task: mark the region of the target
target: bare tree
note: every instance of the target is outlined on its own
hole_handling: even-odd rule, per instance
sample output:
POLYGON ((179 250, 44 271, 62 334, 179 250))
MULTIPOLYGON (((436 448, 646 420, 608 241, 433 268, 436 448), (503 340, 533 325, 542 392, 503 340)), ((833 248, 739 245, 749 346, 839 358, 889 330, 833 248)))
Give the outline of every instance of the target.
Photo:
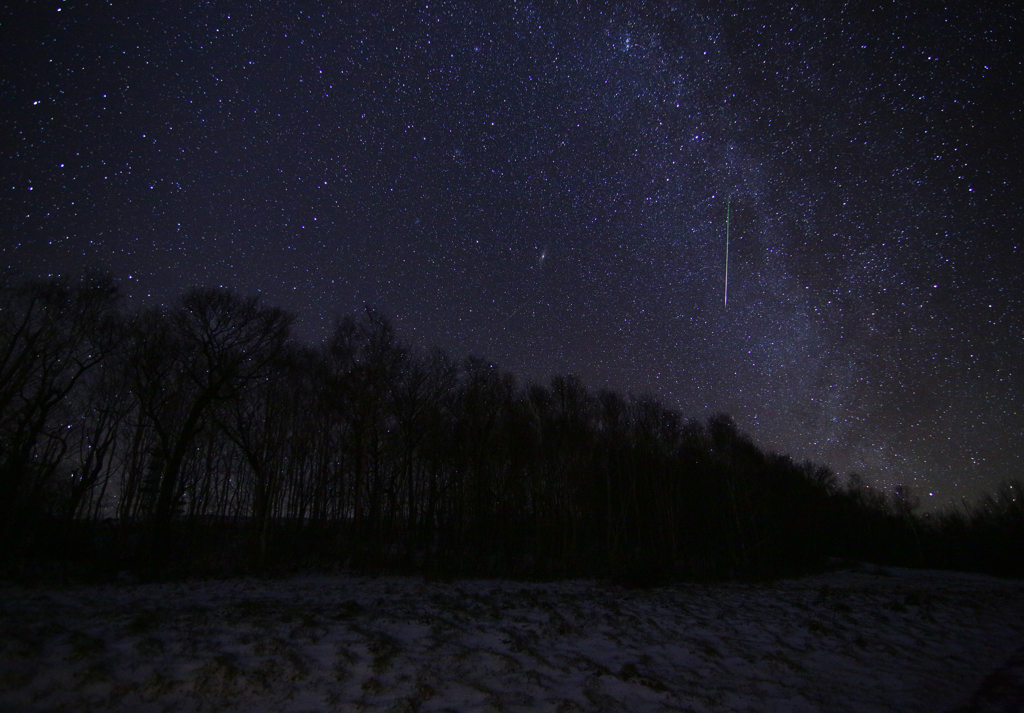
POLYGON ((443 426, 445 397, 453 391, 457 382, 458 370, 446 353, 435 349, 428 356, 411 358, 393 392, 392 405, 397 426, 401 463, 398 471, 401 481, 395 489, 396 498, 404 491, 404 503, 400 506, 396 501, 392 506, 392 517, 399 518, 401 506, 405 511, 406 557, 411 560, 422 509, 426 504, 429 485, 416 476, 423 469, 416 466, 422 462, 422 446, 427 439, 437 436, 443 426))
POLYGON ((295 427, 295 414, 305 405, 295 402, 296 379, 292 378, 299 366, 298 354, 281 353, 281 358, 265 376, 253 382, 251 387, 228 401, 216 416, 219 426, 240 451, 253 476, 252 506, 251 510, 253 537, 253 560, 258 568, 265 564, 270 524, 274 506, 280 494, 285 473, 285 464, 292 440, 298 436, 295 427))
POLYGON ((156 434, 156 449, 151 458, 151 490, 153 497, 150 513, 154 527, 154 554, 158 563, 163 559, 169 525, 184 491, 180 475, 183 461, 197 436, 208 424, 212 409, 225 401, 240 398, 245 391, 270 376, 287 343, 292 317, 280 309, 262 307, 256 297, 243 298, 224 290, 197 290, 188 293, 170 311, 149 311, 138 321, 131 367, 141 413, 156 434))
POLYGON ((11 542, 12 535, 27 521, 39 513, 53 478, 71 446, 69 428, 74 417, 64 406, 70 394, 97 365, 110 356, 120 343, 118 323, 118 291, 112 280, 102 277, 88 277, 79 281, 63 279, 17 281, 8 277, 0 289, 0 460, 0 540, 11 542))
POLYGON ((393 329, 386 319, 368 307, 362 318, 346 317, 338 321, 328 343, 329 388, 334 398, 336 414, 346 422, 348 439, 345 445, 350 451, 352 464, 351 505, 352 533, 358 542, 372 533, 378 535, 372 542, 377 543, 383 521, 383 499, 387 487, 393 488, 393 483, 385 484, 388 466, 384 454, 385 438, 388 428, 390 393, 397 384, 406 359, 407 350, 395 338, 393 329))

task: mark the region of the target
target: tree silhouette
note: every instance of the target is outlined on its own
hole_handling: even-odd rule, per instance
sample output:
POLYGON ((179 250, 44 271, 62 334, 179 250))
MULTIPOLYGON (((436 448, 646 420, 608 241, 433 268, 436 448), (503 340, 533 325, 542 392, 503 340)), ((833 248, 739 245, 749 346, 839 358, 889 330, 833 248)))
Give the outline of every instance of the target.
POLYGON ((251 387, 270 376, 286 345, 292 317, 277 308, 262 308, 256 298, 242 298, 222 290, 192 290, 168 311, 152 310, 144 315, 135 328, 131 370, 141 413, 157 437, 150 470, 153 500, 149 509, 154 535, 154 561, 159 564, 165 558, 170 523, 185 491, 180 476, 182 464, 197 436, 208 424, 211 409, 222 402, 239 398, 251 387))
POLYGON ((762 451, 726 414, 693 421, 649 396, 590 390, 576 376, 556 375, 547 385, 523 384, 482 357, 454 360, 440 350, 422 352, 398 339, 390 322, 372 309, 339 319, 325 343, 307 347, 289 339, 290 314, 223 290, 193 290, 169 307, 124 317, 114 283, 106 278, 24 280, 6 276, 0 287, 0 540, 6 569, 39 559, 92 560, 98 568, 137 567, 151 572, 244 571, 338 565, 458 574, 553 576, 600 574, 642 587, 676 577, 767 577, 811 571, 838 557, 907 565, 952 566, 1018 576, 1023 574, 1024 504, 1019 483, 1009 483, 977 504, 922 515, 916 497, 902 485, 890 493, 853 474, 844 486, 828 467, 762 451))
POLYGON ((72 450, 70 427, 78 414, 65 408, 72 393, 81 386, 88 375, 120 346, 122 336, 117 324, 118 291, 111 280, 100 277, 88 277, 82 280, 20 280, 8 275, 0 287, 0 463, 0 541, 8 543, 7 552, 14 552, 16 536, 31 528, 31 523, 48 509, 47 498, 52 494, 53 478, 72 450))

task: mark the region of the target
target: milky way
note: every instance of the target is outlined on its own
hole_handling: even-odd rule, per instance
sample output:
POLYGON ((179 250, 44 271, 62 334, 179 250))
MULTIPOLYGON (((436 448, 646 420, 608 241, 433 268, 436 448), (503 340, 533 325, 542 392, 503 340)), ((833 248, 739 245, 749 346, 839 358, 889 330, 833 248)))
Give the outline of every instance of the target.
POLYGON ((930 503, 975 496, 1004 479, 1023 476, 1024 238, 1021 234, 1024 156, 1022 13, 1000 4, 939 11, 908 11, 904 4, 830 10, 763 4, 407 3, 204 3, 200 8, 51 1, 3 11, 0 42, 2 157, 0 263, 28 275, 103 270, 119 278, 132 308, 170 302, 190 285, 220 285, 264 297, 299 314, 297 335, 310 343, 324 337, 334 317, 372 305, 391 317, 405 341, 484 356, 527 381, 574 373, 592 387, 654 395, 692 418, 726 410, 762 445, 882 484, 909 483, 930 503), (729 305, 723 302, 726 204, 730 203, 729 305))

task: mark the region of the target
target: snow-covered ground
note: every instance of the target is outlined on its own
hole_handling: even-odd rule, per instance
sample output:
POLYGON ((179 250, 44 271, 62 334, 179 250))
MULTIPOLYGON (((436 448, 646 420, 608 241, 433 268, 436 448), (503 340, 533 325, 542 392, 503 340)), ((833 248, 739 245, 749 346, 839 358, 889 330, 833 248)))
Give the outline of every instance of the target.
POLYGON ((62 588, 0 587, 0 711, 376 711, 576 711, 946 711, 968 702, 980 683, 1024 644, 1024 583, 958 573, 873 569, 839 572, 765 585, 677 585, 643 591, 600 582, 529 583, 505 581, 428 582, 417 578, 336 576, 62 588))

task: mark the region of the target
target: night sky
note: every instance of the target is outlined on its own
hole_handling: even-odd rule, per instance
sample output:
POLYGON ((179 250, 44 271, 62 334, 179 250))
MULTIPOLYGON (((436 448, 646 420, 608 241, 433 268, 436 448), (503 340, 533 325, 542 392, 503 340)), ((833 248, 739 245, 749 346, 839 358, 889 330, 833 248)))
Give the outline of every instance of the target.
POLYGON ((100 269, 119 278, 132 308, 171 302, 191 285, 221 286, 256 294, 299 315, 296 334, 309 343, 326 337, 333 318, 372 305, 391 318, 404 341, 487 357, 525 382, 572 372, 593 388, 652 394, 690 418, 726 410, 761 445, 887 486, 908 482, 929 506, 972 497, 1005 479, 1024 477, 1024 70, 1024 14, 1007 3, 915 11, 911 3, 811 5, 557 2, 101 3, 47 1, 6 5, 0 26, 0 264, 32 276, 100 269), (730 219, 728 306, 723 303, 727 205, 730 219))

